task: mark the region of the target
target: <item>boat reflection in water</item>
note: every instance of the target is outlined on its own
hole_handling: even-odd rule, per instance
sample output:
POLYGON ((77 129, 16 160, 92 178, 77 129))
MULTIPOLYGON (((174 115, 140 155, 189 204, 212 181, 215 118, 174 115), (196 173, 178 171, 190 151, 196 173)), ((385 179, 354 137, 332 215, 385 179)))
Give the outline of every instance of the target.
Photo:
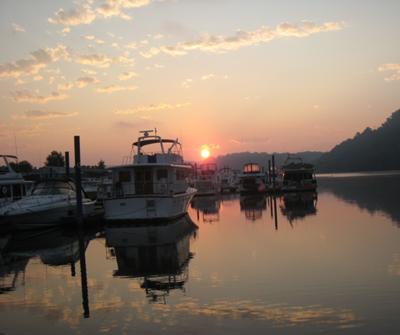
POLYGON ((254 221, 258 220, 262 218, 263 212, 267 207, 266 199, 264 195, 249 195, 245 196, 241 196, 240 199, 240 210, 245 212, 245 218, 250 221, 254 221))
POLYGON ((298 192, 296 193, 288 193, 283 195, 280 199, 280 208, 282 215, 286 216, 290 224, 291 223, 296 220, 301 220, 308 216, 317 214, 317 210, 316 206, 318 197, 316 192, 298 192))
POLYGON ((167 223, 162 224, 128 225, 114 225, 106 227, 105 232, 107 246, 111 256, 116 258, 118 268, 114 271, 114 276, 135 278, 139 280, 141 288, 145 290, 146 294, 150 302, 159 302, 166 303, 166 298, 171 290, 179 289, 184 290, 184 286, 188 279, 188 264, 193 255, 190 251, 190 238, 196 234, 197 227, 187 214, 177 220, 167 223))
POLYGON ((200 221, 200 213, 202 216, 202 222, 212 223, 213 222, 218 222, 220 218, 219 213, 221 205, 221 201, 219 197, 215 195, 211 196, 196 197, 192 200, 191 204, 191 208, 195 209, 196 211, 197 220, 200 221))

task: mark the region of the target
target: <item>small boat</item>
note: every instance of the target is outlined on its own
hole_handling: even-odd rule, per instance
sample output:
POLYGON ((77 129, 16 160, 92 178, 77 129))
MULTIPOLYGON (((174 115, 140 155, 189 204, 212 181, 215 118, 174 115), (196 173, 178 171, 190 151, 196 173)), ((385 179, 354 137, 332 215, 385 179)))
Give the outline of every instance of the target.
MULTIPOLYGON (((63 223, 73 221, 76 217, 76 192, 74 183, 70 181, 49 180, 49 181, 40 182, 35 185, 30 195, 0 208, 0 222, 10 223, 20 229, 27 229, 58 225, 63 223)), ((87 198, 83 197, 82 201, 83 205, 83 212, 84 218, 94 213, 95 202, 87 198)))
POLYGON ((22 174, 15 172, 10 163, 12 160, 16 161, 18 157, 9 155, 0 155, 0 161, 3 161, 0 164, 0 207, 1 207, 10 203, 18 200, 24 197, 28 194, 33 183, 29 181, 24 180, 22 174))
POLYGON ((219 192, 219 186, 217 174, 217 165, 214 163, 203 163, 205 164, 200 164, 198 168, 196 167, 197 170, 195 174, 195 181, 194 186, 197 191, 196 196, 214 195, 219 192))
POLYGON ((262 193, 266 192, 267 178, 266 174, 263 172, 259 164, 255 163, 248 163, 244 165, 242 173, 239 175, 240 185, 240 194, 251 194, 262 193))
POLYGON ((283 175, 283 183, 281 188, 283 192, 294 192, 311 191, 315 191, 317 187, 317 183, 315 175, 314 167, 312 164, 304 163, 301 158, 297 157, 293 157, 289 155, 282 167, 283 175))
POLYGON ((177 139, 164 139, 156 134, 152 135, 152 131, 141 131, 142 136, 132 145, 136 152, 130 163, 110 168, 112 175, 112 196, 103 200, 106 220, 168 220, 184 215, 187 211, 190 202, 197 190, 189 186, 189 176, 192 170, 191 165, 184 163, 181 144, 177 139))
POLYGON ((218 178, 220 186, 220 192, 223 193, 228 193, 235 192, 237 189, 237 175, 234 170, 228 167, 223 167, 225 168, 221 168, 218 172, 218 178))

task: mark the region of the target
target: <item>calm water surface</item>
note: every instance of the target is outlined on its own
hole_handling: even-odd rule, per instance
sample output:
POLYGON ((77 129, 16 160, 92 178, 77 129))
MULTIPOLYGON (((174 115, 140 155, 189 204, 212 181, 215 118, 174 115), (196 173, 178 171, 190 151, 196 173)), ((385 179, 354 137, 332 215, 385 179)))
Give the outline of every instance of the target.
POLYGON ((399 200, 400 176, 382 175, 319 179, 319 194, 294 195, 276 198, 227 196, 195 199, 190 210, 190 217, 165 225, 146 227, 122 225, 88 229, 82 234, 72 230, 51 230, 43 232, 20 232, 1 235, 0 282, 0 334, 91 334, 102 333, 125 334, 266 334, 400 334, 400 204, 399 200), (86 259, 87 286, 81 272, 80 255, 86 259))

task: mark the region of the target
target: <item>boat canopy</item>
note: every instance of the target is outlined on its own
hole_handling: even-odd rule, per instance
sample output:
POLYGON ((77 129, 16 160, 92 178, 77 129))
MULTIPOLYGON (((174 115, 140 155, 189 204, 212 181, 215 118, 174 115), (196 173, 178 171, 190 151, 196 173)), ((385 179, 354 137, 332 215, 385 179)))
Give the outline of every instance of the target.
POLYGON ((140 140, 136 142, 133 143, 133 146, 137 146, 144 147, 142 146, 149 145, 159 143, 178 143, 177 140, 167 139, 160 139, 162 138, 157 136, 157 138, 155 138, 144 140, 140 140))

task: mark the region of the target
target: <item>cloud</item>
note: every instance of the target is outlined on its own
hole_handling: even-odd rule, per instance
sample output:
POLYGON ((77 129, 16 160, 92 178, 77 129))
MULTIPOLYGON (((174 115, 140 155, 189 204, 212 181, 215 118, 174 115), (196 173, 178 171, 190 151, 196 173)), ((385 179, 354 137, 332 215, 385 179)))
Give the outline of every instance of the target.
POLYGON ((39 104, 45 104, 49 102, 50 101, 58 100, 62 100, 66 98, 68 96, 63 93, 59 93, 61 92, 54 91, 48 96, 42 96, 27 90, 23 90, 21 91, 16 91, 11 93, 11 95, 14 101, 19 103, 21 102, 25 102, 39 104))
POLYGON ((95 78, 93 77, 79 77, 75 82, 75 86, 79 88, 81 88, 85 87, 89 84, 97 83, 99 81, 95 78))
POLYGON ((14 33, 24 32, 26 31, 25 28, 18 24, 14 23, 12 23, 12 28, 14 33))
POLYGON ((193 79, 189 78, 185 79, 181 84, 181 86, 184 88, 189 88, 193 82, 193 79))
POLYGON ((87 65, 95 66, 101 68, 108 68, 110 65, 115 64, 128 64, 132 65, 134 64, 134 60, 126 56, 112 57, 102 54, 88 54, 86 55, 80 55, 76 56, 75 61, 75 62, 80 64, 87 65))
POLYGON ((97 89, 96 92, 101 93, 112 93, 120 91, 133 91, 137 89, 137 87, 135 86, 128 86, 112 85, 108 85, 110 86, 102 87, 97 89))
POLYGON ((203 75, 201 78, 201 80, 208 80, 214 78, 215 78, 215 74, 206 74, 208 75, 203 75))
POLYGON ((165 103, 162 103, 158 104, 153 104, 145 106, 141 106, 125 109, 118 109, 114 111, 114 114, 123 115, 134 114, 150 112, 165 110, 169 110, 176 109, 188 106, 191 104, 189 103, 181 103, 171 104, 165 103))
POLYGON ((96 8, 91 8, 92 1, 69 10, 65 10, 62 8, 55 12, 53 17, 49 18, 48 21, 53 24, 62 25, 68 27, 82 25, 87 25, 92 23, 99 18, 119 17, 125 20, 129 20, 132 18, 122 10, 126 9, 135 8, 146 6, 150 3, 150 0, 105 0, 96 8))
POLYGON ((132 71, 128 71, 130 72, 125 72, 119 75, 118 79, 122 81, 128 80, 132 78, 137 76, 137 73, 132 71))
POLYGON ((146 6, 150 3, 150 0, 106 0, 101 6, 97 8, 97 12, 102 16, 106 18, 116 16, 121 18, 125 20, 130 20, 131 18, 130 16, 123 12, 123 9, 130 8, 136 8, 146 6))
POLYGON ((378 71, 388 71, 392 72, 392 74, 384 79, 386 80, 384 81, 396 81, 400 80, 400 63, 385 63, 387 64, 382 64, 378 69, 378 71))
POLYGON ((264 26, 252 31, 248 31, 238 30, 235 35, 230 36, 212 35, 206 34, 197 40, 180 43, 174 46, 162 46, 158 48, 153 48, 140 54, 146 58, 150 58, 162 52, 172 56, 186 55, 189 51, 197 50, 206 52, 221 53, 239 49, 243 47, 257 45, 269 42, 276 39, 286 37, 295 37, 300 38, 323 32, 336 31, 344 29, 344 24, 340 22, 328 22, 319 24, 309 21, 303 21, 297 24, 282 23, 273 28, 264 26))
POLYGON ((54 17, 47 19, 49 23, 67 26, 75 26, 85 24, 91 24, 96 18, 96 14, 87 3, 86 5, 66 11, 61 8, 56 12, 54 13, 54 17))
POLYGON ((69 117, 78 115, 78 113, 76 112, 61 112, 51 111, 35 110, 31 110, 23 113, 23 115, 16 115, 15 118, 18 119, 29 119, 33 120, 46 119, 52 119, 56 118, 69 117))
POLYGON ((44 68, 49 64, 56 61, 61 58, 69 59, 70 54, 65 45, 59 44, 55 48, 51 48, 39 49, 30 53, 30 58, 22 59, 12 62, 0 64, 0 77, 10 77, 17 78, 21 76, 30 75, 36 75, 40 70, 44 68))

